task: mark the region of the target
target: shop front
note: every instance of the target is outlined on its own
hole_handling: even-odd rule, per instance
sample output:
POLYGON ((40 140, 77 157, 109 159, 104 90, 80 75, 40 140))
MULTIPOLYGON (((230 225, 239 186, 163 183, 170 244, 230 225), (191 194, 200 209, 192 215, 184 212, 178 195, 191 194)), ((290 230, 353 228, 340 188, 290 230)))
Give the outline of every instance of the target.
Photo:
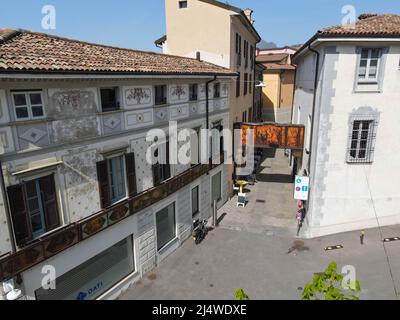
POLYGON ((42 288, 35 291, 36 299, 39 300, 93 300, 98 298, 103 294, 129 275, 135 271, 132 236, 130 236, 70 271, 61 276, 56 279, 56 289, 52 290, 46 290, 42 288))

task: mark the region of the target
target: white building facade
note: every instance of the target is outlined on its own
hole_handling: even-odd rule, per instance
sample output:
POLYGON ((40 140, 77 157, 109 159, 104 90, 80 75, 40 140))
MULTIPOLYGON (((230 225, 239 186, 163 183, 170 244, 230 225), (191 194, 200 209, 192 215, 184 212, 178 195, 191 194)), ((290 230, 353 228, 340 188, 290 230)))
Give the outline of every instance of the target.
MULTIPOLYGON (((184 129, 229 128, 229 87, 231 73, 225 69, 194 60, 94 45, 30 32, 2 31, 7 38, 0 46, 3 57, 0 61, 0 134, 3 150, 1 158, 3 178, 0 215, 0 283, 11 283, 22 292, 22 299, 68 299, 73 300, 112 299, 151 270, 191 236, 193 218, 211 218, 214 199, 219 207, 228 199, 228 171, 225 165, 197 164, 197 159, 190 164, 171 164, 169 121, 177 122, 178 132, 184 129), (119 72, 92 70, 90 65, 85 71, 40 70, 41 66, 33 57, 29 63, 38 65, 34 71, 20 70, 8 60, 10 47, 18 48, 20 54, 10 56, 20 65, 26 62, 24 47, 30 49, 58 66, 64 61, 74 68, 84 58, 88 61, 101 50, 111 60, 113 56, 132 68, 131 61, 141 65, 151 58, 153 71, 136 70, 119 72), (153 142, 146 139, 147 133, 154 128, 164 131, 167 140, 159 142, 153 153, 159 163, 149 163, 146 155, 153 142), (57 289, 49 291, 42 288, 44 276, 51 274, 54 269, 57 289), (77 52, 76 46, 83 47, 88 55, 77 60, 67 60, 77 52), (39 51, 49 40, 55 47, 47 47, 48 55, 39 51), (57 52, 58 44, 63 48, 63 53, 57 52), (157 72, 157 65, 166 69, 157 72)), ((209 149, 209 143, 205 142, 206 148, 199 151, 216 158, 220 158, 220 148, 209 149)), ((124 68, 116 63, 111 68, 124 68)), ((211 143, 216 146, 220 143, 211 139, 211 143)))
POLYGON ((400 112, 397 106, 400 98, 399 86, 400 82, 400 17, 395 15, 362 15, 353 30, 345 33, 344 26, 324 29, 315 35, 294 57, 294 63, 298 65, 292 123, 306 125, 306 136, 305 147, 302 158, 292 158, 292 166, 295 162, 300 175, 309 175, 311 179, 310 196, 307 206, 306 224, 303 231, 306 237, 316 237, 329 234, 396 224, 400 224, 400 190, 397 186, 400 176, 397 166, 400 161, 400 156, 395 150, 400 147, 400 141, 396 131, 400 118, 400 112))

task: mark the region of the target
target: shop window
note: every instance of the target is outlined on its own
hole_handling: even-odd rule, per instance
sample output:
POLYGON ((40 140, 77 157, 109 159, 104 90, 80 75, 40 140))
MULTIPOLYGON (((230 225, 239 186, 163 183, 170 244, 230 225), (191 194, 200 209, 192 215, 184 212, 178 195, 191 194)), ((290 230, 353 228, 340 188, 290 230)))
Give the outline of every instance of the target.
POLYGON ((220 171, 219 173, 213 176, 212 179, 212 205, 214 201, 215 201, 219 202, 222 198, 222 192, 221 187, 222 185, 221 180, 222 176, 220 171))
POLYGON ((157 245, 158 251, 164 247, 169 243, 176 238, 176 226, 175 207, 175 203, 174 203, 156 213, 156 218, 157 240, 157 245))
POLYGON ((56 279, 56 287, 53 291, 40 288, 35 291, 36 300, 95 300, 125 278, 135 272, 134 249, 132 235, 116 244, 64 274, 60 276, 56 279))
POLYGON ((199 186, 198 186, 194 188, 193 188, 191 192, 192 202, 192 217, 195 217, 200 212, 199 205, 199 186))

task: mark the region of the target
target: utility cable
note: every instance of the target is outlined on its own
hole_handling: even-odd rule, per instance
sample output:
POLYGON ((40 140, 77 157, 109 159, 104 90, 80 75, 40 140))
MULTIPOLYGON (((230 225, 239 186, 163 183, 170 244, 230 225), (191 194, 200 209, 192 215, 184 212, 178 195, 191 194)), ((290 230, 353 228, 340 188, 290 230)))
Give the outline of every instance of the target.
POLYGON ((399 298, 398 292, 396 286, 392 270, 390 262, 390 260, 385 243, 383 237, 383 233, 380 225, 379 220, 376 209, 375 202, 373 198, 368 178, 367 173, 364 165, 364 171, 367 183, 367 185, 370 195, 374 212, 377 222, 378 228, 380 235, 383 247, 387 262, 389 270, 389 272, 393 285, 393 287, 396 298, 399 298))

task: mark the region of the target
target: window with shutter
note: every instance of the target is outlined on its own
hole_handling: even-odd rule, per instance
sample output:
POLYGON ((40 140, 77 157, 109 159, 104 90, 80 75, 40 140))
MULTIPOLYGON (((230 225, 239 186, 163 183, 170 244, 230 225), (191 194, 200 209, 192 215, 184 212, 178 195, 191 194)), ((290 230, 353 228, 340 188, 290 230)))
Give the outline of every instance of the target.
POLYGON ((135 163, 135 154, 133 153, 129 153, 131 154, 126 154, 125 158, 126 162, 127 179, 128 185, 128 189, 129 197, 134 197, 137 193, 136 177, 135 168, 136 170, 135 163))
POLYGON ((135 167, 134 156, 127 154, 124 162, 124 156, 120 156, 113 157, 97 163, 97 171, 101 204, 102 208, 106 208, 127 197, 126 183, 128 178, 128 188, 132 195, 136 195, 135 167), (125 174, 125 168, 131 170, 125 174))
POLYGON ((99 187, 100 199, 102 208, 106 208, 110 206, 111 204, 110 187, 108 177, 108 171, 107 160, 106 160, 99 162, 96 164, 97 168, 97 172, 99 187))
POLYGON ((60 226, 60 218, 58 210, 56 191, 54 179, 54 175, 52 175, 39 179, 39 183, 42 197, 44 213, 46 229, 46 232, 50 231, 60 226))
POLYGON ((169 163, 169 141, 167 140, 165 144, 161 146, 155 151, 155 155, 158 159, 157 163, 153 165, 153 180, 154 186, 156 186, 160 184, 164 181, 169 179, 171 176, 171 167, 169 163))
POLYGON ((24 188, 22 184, 20 185, 12 186, 7 189, 8 193, 9 204, 11 212, 14 232, 17 245, 22 246, 33 238, 31 224, 30 222, 28 209, 24 193, 24 188))
POLYGON ((16 241, 18 246, 22 247, 32 240, 36 239, 45 233, 53 230, 59 227, 61 223, 59 213, 57 201, 57 195, 54 178, 54 174, 37 179, 32 180, 16 186, 12 186, 7 189, 16 241))

